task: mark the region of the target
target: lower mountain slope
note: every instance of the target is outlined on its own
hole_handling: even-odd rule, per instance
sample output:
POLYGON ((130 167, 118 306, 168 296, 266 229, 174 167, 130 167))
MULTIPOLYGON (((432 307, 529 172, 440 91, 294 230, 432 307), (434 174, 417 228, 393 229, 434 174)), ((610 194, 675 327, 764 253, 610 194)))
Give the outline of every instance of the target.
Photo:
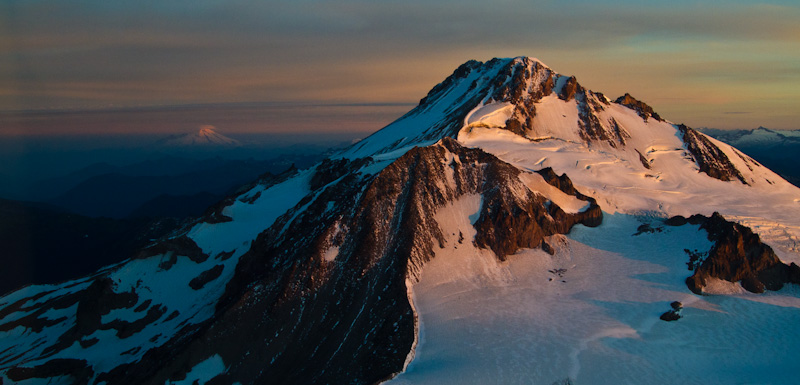
POLYGON ((465 148, 450 138, 432 146, 411 150, 383 169, 370 173, 374 161, 327 161, 310 170, 286 174, 276 181, 260 183, 222 205, 204 221, 143 251, 138 258, 60 288, 32 287, 3 298, 4 349, 0 361, 7 379, 55 378, 82 383, 160 383, 192 377, 193 368, 211 364, 220 371, 204 379, 214 383, 301 383, 375 382, 401 370, 415 338, 415 317, 407 297, 407 279, 413 282, 446 238, 433 216, 438 208, 466 196, 482 201, 475 223, 478 233, 474 244, 491 251, 501 260, 521 248, 551 248, 546 237, 567 232, 577 223, 598 226, 603 215, 593 199, 567 189, 559 190, 544 179, 571 186, 566 178, 522 171, 480 150, 465 148))

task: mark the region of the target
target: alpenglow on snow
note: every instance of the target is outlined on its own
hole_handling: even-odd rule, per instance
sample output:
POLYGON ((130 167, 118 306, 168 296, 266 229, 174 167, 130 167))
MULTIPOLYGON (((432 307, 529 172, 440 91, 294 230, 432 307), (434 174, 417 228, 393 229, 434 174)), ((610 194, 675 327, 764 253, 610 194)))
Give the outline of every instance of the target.
POLYGON ((790 332, 800 320, 798 233, 800 229, 800 190, 740 151, 685 126, 667 121, 649 106, 627 94, 613 100, 582 87, 574 77, 560 75, 536 59, 520 58, 465 62, 399 120, 315 166, 253 181, 208 210, 208 214, 144 249, 130 259, 75 281, 26 287, 0 298, 0 383, 165 384, 313 384, 572 383, 794 383, 800 339, 790 332))

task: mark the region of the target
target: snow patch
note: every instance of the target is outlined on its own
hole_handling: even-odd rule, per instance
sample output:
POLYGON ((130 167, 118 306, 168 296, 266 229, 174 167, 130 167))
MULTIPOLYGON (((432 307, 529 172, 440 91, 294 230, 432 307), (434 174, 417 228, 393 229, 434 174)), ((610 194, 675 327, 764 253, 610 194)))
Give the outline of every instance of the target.
POLYGON ((539 192, 549 199, 567 213, 576 213, 586 211, 590 206, 589 202, 579 199, 572 195, 567 194, 546 182, 540 174, 524 172, 519 174, 519 179, 532 191, 539 192))
POLYGON ((507 102, 501 103, 491 103, 477 107, 466 116, 465 121, 467 127, 471 127, 504 128, 508 120, 513 114, 515 106, 511 103, 507 102))
POLYGON ((249 248, 250 242, 256 238, 258 234, 272 225, 276 219, 298 203, 304 197, 310 193, 309 182, 315 171, 313 168, 302 172, 284 182, 265 189, 262 185, 255 188, 246 194, 254 195, 256 190, 262 191, 260 197, 251 203, 247 203, 236 200, 230 205, 223 209, 222 214, 232 218, 232 221, 211 224, 206 222, 199 223, 189 231, 188 236, 206 253, 213 256, 221 252, 228 252, 244 248, 249 248))
POLYGON ((332 246, 327 248, 323 255, 324 260, 329 262, 333 262, 335 260, 339 253, 339 246, 332 246))
POLYGON ((731 282, 723 280, 713 277, 707 277, 706 280, 706 284, 703 288, 703 293, 716 295, 720 295, 743 294, 748 292, 742 287, 741 282, 731 282))
POLYGON ((226 367, 221 356, 216 354, 194 366, 186 375, 185 379, 177 381, 167 381, 166 384, 173 385, 191 385, 196 383, 205 384, 216 376, 225 373, 226 367))

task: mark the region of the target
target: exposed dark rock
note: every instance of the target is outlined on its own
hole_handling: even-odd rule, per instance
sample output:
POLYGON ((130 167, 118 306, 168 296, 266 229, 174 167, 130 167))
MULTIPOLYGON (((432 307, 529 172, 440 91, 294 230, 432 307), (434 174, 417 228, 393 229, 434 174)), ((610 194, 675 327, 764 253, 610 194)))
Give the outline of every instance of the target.
POLYGON ((679 215, 671 217, 664 221, 664 224, 668 226, 681 226, 687 223, 688 223, 688 221, 685 217, 679 215))
POLYGON ((570 76, 564 85, 561 89, 558 94, 559 98, 565 101, 569 101, 573 99, 577 93, 585 90, 579 85, 575 76, 570 76))
POLYGON ((170 252, 168 252, 163 258, 158 265, 159 269, 164 270, 168 270, 177 263, 177 257, 174 253, 170 252))
POLYGON ((652 167, 649 160, 637 149, 636 152, 638 153, 640 162, 646 169, 651 169, 652 167))
MULTIPOLYGON (((175 256, 185 256, 194 262, 199 263, 204 262, 209 256, 204 253, 191 238, 184 235, 164 240, 141 251, 136 258, 142 259, 157 255, 166 255, 170 257, 175 256)), ((165 270, 169 270, 176 261, 174 259, 160 267, 165 270)))
POLYGON ((633 236, 637 236, 642 234, 645 233, 658 233, 663 232, 663 228, 661 227, 654 227, 649 223, 644 223, 637 227, 637 232, 633 234, 633 236))
POLYGON ((556 251, 556 250, 546 239, 542 241, 542 250, 549 254, 550 255, 555 255, 556 251))
POLYGON ((151 299, 147 299, 134 309, 134 312, 141 312, 147 309, 150 305, 152 301, 151 299))
POLYGON ((589 227, 595 227, 600 225, 602 221, 602 211, 597 204, 595 199, 585 195, 576 190, 572 182, 566 174, 557 175, 552 168, 548 167, 537 171, 547 183, 557 188, 561 191, 567 194, 590 203, 590 208, 581 214, 581 223, 589 227))
POLYGON ((626 94, 616 99, 614 103, 620 104, 636 111, 639 116, 646 122, 650 117, 658 121, 664 121, 650 106, 645 103, 634 98, 630 94, 626 93, 626 94))
POLYGON ((14 367, 8 370, 6 374, 9 379, 16 382, 37 378, 48 378, 64 376, 68 377, 73 384, 88 384, 95 372, 88 365, 86 360, 68 359, 53 359, 43 364, 32 367, 14 367))
POLYGON ((122 355, 133 355, 139 352, 142 349, 139 347, 134 347, 119 354, 122 355))
POLYGON ((318 189, 358 169, 372 161, 372 158, 364 158, 353 161, 349 161, 345 159, 326 159, 317 166, 315 172, 310 181, 310 189, 313 191, 318 189))
POLYGON ((678 301, 675 301, 670 304, 671 310, 664 313, 660 316, 660 319, 666 321, 676 321, 681 318, 682 318, 682 314, 681 314, 683 307, 682 303, 678 301))
POLYGON ((708 256, 709 252, 701 252, 696 249, 694 250, 684 249, 684 252, 689 256, 689 260, 687 263, 688 270, 693 271, 697 270, 697 269, 705 260, 708 256))
POLYGON ((212 224, 229 222, 233 220, 232 218, 226 215, 222 214, 222 209, 228 206, 232 203, 227 199, 222 200, 216 204, 209 207, 206 211, 203 216, 203 220, 204 222, 212 224))
MULTIPOLYGON (((594 201, 590 201, 590 209, 576 214, 567 214, 555 204, 546 204, 547 198, 528 191, 529 196, 524 200, 515 199, 514 192, 507 190, 512 185, 506 181, 516 179, 520 171, 513 166, 500 162, 491 162, 487 168, 487 183, 496 181, 495 187, 483 192, 483 202, 480 215, 474 226, 477 231, 475 245, 492 249, 501 260, 521 248, 532 248, 541 246, 545 236, 568 233, 574 224, 582 223, 588 226, 596 225, 597 216, 602 216, 601 211, 594 201)), ((547 180, 557 180, 556 185, 573 186, 565 175, 547 180)), ((578 198, 589 201, 588 197, 582 196, 578 198)), ((551 169, 544 174, 552 173, 551 169)))
POLYGON ((216 255, 215 258, 221 261, 224 261, 232 257, 235 251, 230 251, 226 252, 221 252, 216 255))
POLYGON ((613 119, 610 121, 611 127, 605 127, 600 121, 596 113, 604 109, 596 94, 581 87, 574 96, 578 106, 578 118, 579 134, 582 139, 590 144, 593 142, 607 142, 611 147, 616 148, 620 145, 624 146, 630 134, 613 119))
POLYGON ((23 298, 16 301, 12 303, 7 305, 0 310, 0 319, 4 318, 10 314, 27 309, 29 309, 25 305, 36 301, 45 296, 53 293, 53 291, 43 291, 32 296, 23 298))
MULTIPOLYGON (((68 319, 64 316, 53 321, 43 315, 50 310, 61 310, 78 304, 74 317, 74 326, 64 332, 53 341, 49 341, 50 345, 42 351, 41 359, 49 357, 73 345, 77 342, 82 346, 88 347, 96 343, 95 339, 84 340, 84 337, 92 334, 97 330, 104 330, 112 328, 102 324, 102 316, 108 314, 113 310, 133 307, 138 301, 138 295, 134 292, 117 293, 113 291, 113 283, 108 277, 97 277, 85 289, 59 296, 54 297, 31 306, 35 309, 31 314, 0 326, 0 331, 7 330, 20 326, 39 332, 45 327, 62 323, 68 319)), ((11 361, 15 357, 0 357, 0 366, 11 361)), ((17 310, 26 310, 23 306, 17 310)), ((24 303, 32 298, 25 298, 24 303)))
POLYGON ((112 309, 129 308, 135 305, 138 301, 138 296, 134 293, 115 293, 113 290, 113 284, 111 280, 107 278, 98 278, 81 294, 76 313, 76 321, 75 334, 78 336, 87 336, 93 333, 101 326, 101 316, 109 313, 112 309))
POLYGON ((534 131, 533 120, 536 114, 535 103, 551 93, 554 86, 553 73, 547 68, 538 63, 527 59, 517 62, 512 62, 498 78, 495 84, 495 91, 492 95, 491 100, 499 102, 511 102, 515 107, 511 116, 505 123, 505 129, 523 137, 529 132, 534 131), (545 80, 538 83, 530 81, 535 76, 545 80))
POLYGON ((88 348, 98 343, 100 339, 96 338, 92 338, 87 340, 82 339, 78 341, 81 347, 86 348, 88 348))
POLYGON ((611 118, 611 122, 612 126, 611 131, 613 135, 609 135, 610 139, 616 137, 620 144, 625 145, 627 140, 631 137, 629 133, 618 123, 616 119, 611 118))
POLYGON ((18 326, 22 326, 35 332, 41 332, 44 328, 58 324, 64 321, 66 318, 51 319, 42 317, 43 311, 40 310, 15 320, 0 325, 0 332, 6 332, 12 330, 18 326))
POLYGON ((164 321, 165 322, 169 321, 176 318, 180 315, 180 312, 176 310, 166 317, 164 321))
MULTIPOLYGON (((251 195, 252 196, 244 196, 238 199, 242 202, 245 203, 252 204, 260 198, 261 196, 262 191, 257 191, 256 193, 251 195)), ((216 214, 221 217, 223 217, 229 219, 224 221, 227 221, 231 220, 231 218, 223 215, 221 213, 215 212, 213 213, 216 214)), ((210 222, 208 223, 212 223, 214 222, 210 222)))
POLYGON ((714 178, 724 181, 738 180, 744 184, 748 184, 743 176, 740 172, 731 162, 725 153, 702 134, 682 124, 678 126, 687 150, 692 156, 701 171, 714 178))
MULTIPOLYGON (((726 220, 716 211, 712 216, 701 222, 701 228, 708 232, 708 239, 714 242, 707 258, 695 269, 695 273, 687 279, 686 283, 690 290, 697 294, 701 294, 708 278, 712 277, 731 282, 740 282, 745 289, 755 293, 759 293, 765 290, 779 290, 786 283, 800 283, 797 266, 783 264, 768 245, 762 243, 759 236, 746 227, 726 220)), ((691 219, 699 220, 695 215, 691 219)))
POLYGON ((203 272, 198 276, 192 279, 189 283, 190 287, 195 290, 199 290, 204 287, 207 283, 212 281, 219 277, 224 269, 224 265, 218 264, 210 269, 203 272))
POLYGON ((694 214, 687 219, 687 223, 695 225, 703 224, 707 221, 708 217, 705 216, 700 214, 694 214))
POLYGON ((133 322, 125 321, 117 319, 100 326, 99 329, 104 330, 114 329, 118 338, 123 339, 127 338, 141 331, 148 325, 156 321, 166 313, 166 308, 162 306, 156 305, 149 308, 145 316, 133 322))
POLYGON ((659 319, 666 321, 676 321, 682 317, 679 311, 675 310, 669 310, 661 315, 659 319))

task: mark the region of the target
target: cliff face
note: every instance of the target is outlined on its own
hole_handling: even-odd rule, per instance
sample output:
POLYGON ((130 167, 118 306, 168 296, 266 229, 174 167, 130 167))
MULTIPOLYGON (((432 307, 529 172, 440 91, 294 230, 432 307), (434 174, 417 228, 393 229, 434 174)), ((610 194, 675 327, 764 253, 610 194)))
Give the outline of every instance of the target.
POLYGON ((680 125, 679 129, 687 150, 692 156, 696 162, 701 172, 704 172, 714 178, 724 181, 728 181, 737 180, 744 184, 748 184, 741 172, 733 165, 727 155, 717 146, 712 143, 702 134, 684 125, 680 125))
POLYGON ((636 111, 639 116, 646 121, 651 117, 659 122, 664 120, 654 111, 652 107, 641 101, 636 99, 628 93, 616 99, 615 103, 623 105, 636 111))
MULTIPOLYGON (((708 231, 708 239, 715 243, 702 261, 696 261, 693 275, 686 279, 687 287, 696 294, 702 294, 709 278, 714 278, 732 282, 740 282, 743 288, 754 293, 761 293, 765 290, 778 290, 788 283, 800 283, 800 267, 793 263, 789 265, 783 263, 775 254, 771 247, 761 242, 760 237, 747 227, 725 220, 719 213, 715 213, 710 217, 695 215, 688 219, 689 223, 700 224, 700 228, 708 231)), ((671 218, 673 222, 677 219, 671 218)))

